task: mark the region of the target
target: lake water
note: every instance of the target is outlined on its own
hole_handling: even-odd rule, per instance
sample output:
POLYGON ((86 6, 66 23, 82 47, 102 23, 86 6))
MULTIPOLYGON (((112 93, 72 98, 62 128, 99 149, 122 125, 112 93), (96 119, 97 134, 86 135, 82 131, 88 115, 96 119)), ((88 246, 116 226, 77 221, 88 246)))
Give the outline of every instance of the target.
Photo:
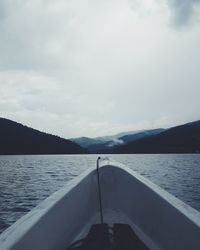
MULTIPOLYGON (((68 181, 81 173, 89 167, 96 167, 96 163, 97 155, 39 155, 37 156, 0 156, 0 233, 22 216, 29 211, 47 197, 60 188, 68 181)), ((111 155, 110 158, 125 164, 129 167, 163 188, 188 204, 200 211, 200 154, 194 155, 111 155)))

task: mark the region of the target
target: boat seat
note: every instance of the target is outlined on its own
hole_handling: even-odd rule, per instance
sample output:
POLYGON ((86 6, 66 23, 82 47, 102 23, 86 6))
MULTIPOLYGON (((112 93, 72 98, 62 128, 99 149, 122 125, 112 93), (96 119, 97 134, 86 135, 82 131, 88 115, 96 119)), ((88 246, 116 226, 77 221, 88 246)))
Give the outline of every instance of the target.
POLYGON ((117 250, 146 250, 148 249, 145 244, 141 241, 132 229, 129 224, 114 224, 113 230, 114 238, 114 249, 117 250))
POLYGON ((145 250, 149 249, 138 237, 129 225, 125 224, 114 224, 113 227, 110 227, 106 224, 96 224, 91 226, 90 230, 85 238, 81 240, 75 242, 66 249, 69 250, 145 250))

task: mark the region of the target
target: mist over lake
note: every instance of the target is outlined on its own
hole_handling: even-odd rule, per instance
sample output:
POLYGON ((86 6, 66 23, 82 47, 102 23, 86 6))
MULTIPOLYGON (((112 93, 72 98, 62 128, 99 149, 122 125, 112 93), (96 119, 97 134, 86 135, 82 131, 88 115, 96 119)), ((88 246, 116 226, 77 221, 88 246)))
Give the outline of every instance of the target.
MULTIPOLYGON (((0 233, 4 230, 18 219, 29 211, 47 197, 60 188, 67 182, 75 177, 90 167, 96 168, 96 160, 99 155, 41 155, 31 156, 28 155, 24 156, 0 156, 0 233)), ((158 185, 196 209, 200 211, 200 154, 190 155, 191 154, 168 155, 141 155, 107 155, 105 156, 125 164, 132 169, 158 185)))

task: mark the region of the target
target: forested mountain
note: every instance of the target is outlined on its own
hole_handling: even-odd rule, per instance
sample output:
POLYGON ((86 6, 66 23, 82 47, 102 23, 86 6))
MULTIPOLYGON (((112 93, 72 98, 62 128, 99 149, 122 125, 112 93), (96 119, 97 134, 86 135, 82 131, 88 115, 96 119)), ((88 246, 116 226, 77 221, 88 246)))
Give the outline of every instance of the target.
POLYGON ((41 132, 18 123, 4 118, 0 118, 0 155, 17 154, 15 155, 24 154, 79 154, 86 153, 86 150, 79 145, 69 140, 64 139, 57 136, 41 132))
POLYGON ((158 134, 136 140, 137 141, 130 142, 124 145, 113 148, 112 153, 200 153, 200 121, 196 121, 190 123, 170 128, 158 134))

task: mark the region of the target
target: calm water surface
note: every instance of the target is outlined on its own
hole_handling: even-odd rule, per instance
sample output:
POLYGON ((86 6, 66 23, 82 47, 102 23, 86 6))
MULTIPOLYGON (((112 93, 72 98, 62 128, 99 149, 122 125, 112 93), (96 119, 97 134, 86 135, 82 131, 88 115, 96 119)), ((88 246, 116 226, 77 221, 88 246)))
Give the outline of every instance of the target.
MULTIPOLYGON (((89 167, 96 166, 97 155, 58 155, 42 156, 0 156, 0 233, 51 194, 63 186, 65 183, 81 173, 89 167)), ((110 158, 125 164, 137 172, 149 179, 188 204, 200 211, 200 155, 111 155, 110 158)))

